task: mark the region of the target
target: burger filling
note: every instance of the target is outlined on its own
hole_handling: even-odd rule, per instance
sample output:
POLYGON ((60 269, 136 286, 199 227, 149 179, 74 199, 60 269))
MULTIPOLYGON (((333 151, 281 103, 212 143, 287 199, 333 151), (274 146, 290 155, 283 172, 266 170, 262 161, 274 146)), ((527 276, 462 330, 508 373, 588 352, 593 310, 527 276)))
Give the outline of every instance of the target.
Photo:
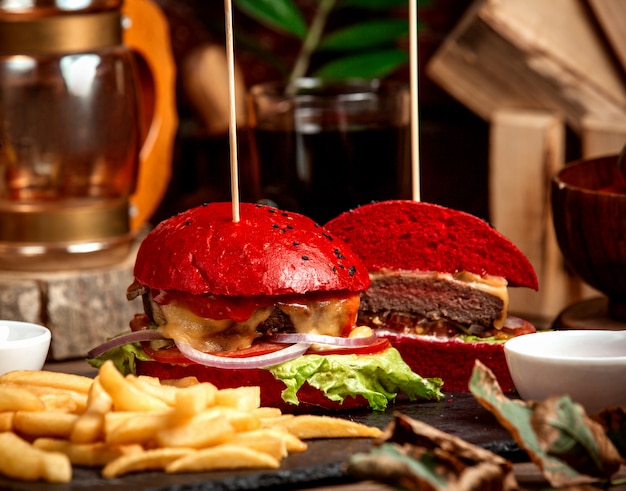
POLYGON ((129 299, 142 295, 146 314, 166 338, 184 341, 199 351, 210 352, 228 351, 249 348, 255 340, 265 335, 287 332, 303 334, 319 334, 339 337, 348 335, 355 325, 359 303, 359 294, 349 293, 331 296, 327 294, 268 297, 229 297, 213 295, 192 295, 181 292, 151 290, 135 282, 126 293, 129 299))
POLYGON ((467 272, 452 274, 444 273, 382 270, 370 275, 372 281, 368 290, 362 294, 358 323, 397 332, 442 337, 470 336, 484 339, 494 337, 498 339, 510 338, 513 333, 506 323, 509 299, 506 279, 488 275, 482 276, 467 272))

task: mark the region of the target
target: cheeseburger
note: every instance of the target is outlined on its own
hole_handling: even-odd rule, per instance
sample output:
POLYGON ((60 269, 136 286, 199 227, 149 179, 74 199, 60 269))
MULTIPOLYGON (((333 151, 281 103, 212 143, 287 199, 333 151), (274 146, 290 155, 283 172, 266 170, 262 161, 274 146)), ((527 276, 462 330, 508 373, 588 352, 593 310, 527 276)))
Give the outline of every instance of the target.
POLYGON ((533 267, 519 249, 487 223, 471 214, 428 203, 398 200, 373 203, 341 214, 324 226, 336 237, 343 239, 364 262, 372 282, 361 296, 358 323, 372 327, 380 338, 389 339, 413 370, 427 377, 435 374, 443 379, 447 390, 466 391, 475 360, 479 359, 494 371, 503 389, 509 391, 514 388, 504 357, 503 343, 512 337, 536 331, 533 324, 508 314, 509 298, 508 287, 526 287, 538 290, 538 281, 533 267))
POLYGON ((441 379, 424 379, 412 371, 387 339, 378 339, 369 327, 357 327, 356 323, 361 293, 370 285, 367 269, 346 244, 306 217, 267 206, 240 203, 240 221, 232 221, 232 203, 222 202, 197 207, 161 222, 145 238, 139 248, 134 269, 134 281, 127 290, 128 299, 142 297, 144 310, 131 321, 131 332, 117 337, 89 352, 95 366, 111 358, 122 372, 150 375, 165 379, 193 376, 222 388, 250 385, 260 385, 262 404, 293 412, 344 409, 366 406, 380 411, 402 391, 410 398, 440 398, 441 379))

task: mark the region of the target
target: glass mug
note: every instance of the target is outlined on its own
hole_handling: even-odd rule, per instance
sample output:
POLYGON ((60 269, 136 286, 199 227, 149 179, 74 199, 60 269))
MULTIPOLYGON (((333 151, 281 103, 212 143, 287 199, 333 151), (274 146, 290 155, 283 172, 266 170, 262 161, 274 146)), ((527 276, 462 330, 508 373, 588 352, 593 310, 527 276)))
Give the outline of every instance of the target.
POLYGON ((283 208, 302 213, 322 224, 344 211, 374 201, 411 198, 410 140, 410 94, 407 84, 389 80, 367 80, 325 81, 318 79, 304 78, 288 84, 274 82, 264 83, 251 87, 248 100, 251 124, 251 149, 260 177, 260 198, 283 208))
POLYGON ((160 111, 170 111, 165 119, 173 122, 172 108, 158 107, 155 101, 140 94, 140 84, 155 85, 147 94, 174 92, 170 87, 157 87, 170 75, 160 76, 157 71, 173 71, 173 62, 159 67, 149 55, 156 48, 140 42, 135 46, 126 46, 123 19, 130 20, 129 31, 141 26, 132 24, 151 20, 125 17, 121 0, 96 0, 74 3, 49 0, 37 0, 13 9, 10 2, 0 7, 0 269, 19 270, 48 270, 103 266, 119 261, 127 255, 133 238, 132 202, 137 189, 140 166, 149 161, 144 146, 145 137, 151 133, 173 134, 172 127, 149 127, 151 119, 164 119, 160 111), (143 61, 137 64, 137 52, 143 61))

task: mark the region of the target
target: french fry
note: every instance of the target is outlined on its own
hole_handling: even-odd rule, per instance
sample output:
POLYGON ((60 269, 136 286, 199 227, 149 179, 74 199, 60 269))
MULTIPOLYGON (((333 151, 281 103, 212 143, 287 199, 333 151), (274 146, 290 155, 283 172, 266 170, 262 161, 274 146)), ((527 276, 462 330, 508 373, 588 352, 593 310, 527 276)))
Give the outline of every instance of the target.
POLYGON ((296 436, 284 430, 280 429, 272 429, 272 431, 279 432, 284 439, 287 449, 288 453, 297 453, 306 451, 308 447, 307 443, 302 440, 296 436))
POLYGON ((260 386, 247 386, 228 389, 222 389, 218 391, 215 397, 215 405, 224 406, 245 411, 251 411, 260 407, 260 386))
POLYGON ((110 396, 101 385, 98 376, 92 383, 88 396, 87 405, 86 410, 79 416, 72 429, 70 436, 70 440, 75 443, 89 443, 103 438, 104 434, 104 417, 112 408, 113 402, 110 396))
POLYGON ((171 386, 182 388, 188 387, 200 383, 195 376, 188 376, 180 379, 167 379, 161 380, 161 384, 171 386))
POLYGON ((148 470, 156 470, 165 469, 171 463, 195 451, 193 449, 175 448, 159 448, 121 456, 110 462, 103 468, 102 473, 103 477, 108 478, 113 478, 130 473, 148 470))
POLYGON ((107 360, 100 368, 99 373, 100 382, 105 390, 109 393, 113 401, 113 406, 115 410, 126 411, 150 411, 166 409, 168 406, 165 402, 151 395, 144 393, 126 379, 117 369, 111 360, 107 360))
POLYGON ((8 431, 12 431, 13 427, 14 412, 6 411, 4 412, 0 412, 0 432, 8 431))
POLYGON ((290 451, 303 451, 307 446, 306 444, 293 435, 285 431, 270 429, 261 429, 248 432, 238 433, 233 436, 227 443, 244 446, 254 450, 266 453, 279 460, 287 456, 290 451))
POLYGON ((253 413, 229 407, 219 407, 219 410, 223 419, 231 424, 235 430, 235 431, 240 432, 255 430, 261 428, 261 420, 253 415, 253 413))
POLYGON ((279 408, 273 407, 260 407, 251 411, 256 417, 262 419, 278 417, 282 416, 282 412, 279 408))
POLYGON ((105 416, 105 441, 110 444, 130 444, 134 443, 143 444, 150 444, 154 439, 160 429, 171 426, 173 410, 167 410, 165 411, 154 411, 148 412, 142 411, 136 412, 122 418, 115 419, 112 415, 117 413, 110 413, 105 416))
POLYGON ((219 410, 212 411, 208 410, 194 416, 181 424, 160 429, 156 435, 156 441, 160 447, 172 447, 205 448, 223 443, 231 438, 235 434, 235 430, 229 422, 223 420, 219 410))
POLYGON ((12 432, 2 432, 0 436, 0 473, 12 478, 27 481, 43 480, 48 482, 61 483, 71 482, 72 470, 70 459, 65 455, 57 452, 47 452, 36 448, 12 432))
POLYGON ((139 390, 162 401, 169 406, 173 406, 175 403, 175 399, 178 391, 176 387, 161 384, 157 378, 144 376, 127 375, 125 379, 139 390))
POLYGON ((102 467, 119 457, 125 455, 142 452, 144 448, 139 444, 129 445, 110 445, 104 442, 86 443, 74 443, 64 439, 42 438, 38 438, 33 442, 33 446, 39 449, 49 452, 58 452, 67 455, 73 465, 92 467, 102 467))
POLYGON ((249 469, 257 468, 275 469, 280 466, 279 461, 266 453, 258 451, 242 446, 227 444, 221 445, 197 451, 184 456, 172 462, 165 467, 166 473, 195 472, 200 472, 216 470, 249 469))
POLYGON ((281 428, 285 427, 286 421, 292 419, 296 416, 292 414, 280 414, 275 416, 269 415, 271 416, 264 416, 261 418, 261 426, 264 428, 268 428, 277 427, 281 428))
POLYGON ((73 374, 49 371, 25 370, 16 370, 4 374, 0 376, 0 384, 10 383, 19 385, 38 386, 67 390, 87 394, 93 380, 89 377, 73 374))
POLYGON ((0 376, 0 473, 23 480, 43 479, 52 482, 66 482, 71 479, 71 465, 102 467, 102 474, 106 479, 149 469, 159 469, 170 473, 250 468, 278 468, 281 460, 291 453, 307 450, 306 438, 379 437, 381 430, 338 418, 323 416, 282 414, 279 408, 260 407, 260 387, 244 387, 218 390, 214 384, 199 381, 194 377, 163 381, 153 377, 129 375, 124 377, 110 361, 106 361, 94 379, 55 372, 16 371, 0 376))
POLYGON ((41 394, 39 396, 46 407, 46 411, 60 411, 68 413, 81 414, 87 406, 87 397, 83 394, 69 390, 53 389, 51 390, 40 387, 39 390, 33 388, 33 392, 41 394))
POLYGON ((327 416, 306 414, 308 415, 298 415, 291 418, 285 418, 280 423, 276 423, 276 426, 283 428, 294 435, 301 439, 331 438, 358 437, 376 438, 382 435, 382 430, 359 423, 345 419, 327 416))
POLYGON ((177 389, 176 393, 174 407, 180 418, 190 417, 201 412, 208 407, 214 405, 216 401, 217 388, 213 384, 207 383, 201 383, 189 387, 177 389))
POLYGON ((40 399, 44 406, 42 410, 79 413, 85 410, 87 399, 87 395, 77 391, 42 385, 20 384, 10 382, 0 383, 0 388, 11 389, 20 389, 28 391, 30 393, 40 399))
POLYGON ((14 413, 13 423, 14 431, 22 435, 29 437, 50 437, 69 438, 73 427, 79 416, 75 414, 69 413, 46 411, 35 412, 27 411, 18 411, 14 413))
POLYGON ((13 385, 0 385, 0 411, 41 411, 45 409, 44 403, 37 395, 25 388, 13 385))

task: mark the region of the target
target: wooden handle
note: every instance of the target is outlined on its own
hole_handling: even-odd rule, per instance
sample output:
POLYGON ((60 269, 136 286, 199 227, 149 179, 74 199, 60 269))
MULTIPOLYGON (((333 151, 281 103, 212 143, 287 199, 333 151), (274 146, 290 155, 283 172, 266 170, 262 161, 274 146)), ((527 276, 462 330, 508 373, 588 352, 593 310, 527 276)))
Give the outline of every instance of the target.
POLYGON ((171 164, 175 134, 178 122, 175 93, 176 75, 175 64, 171 47, 168 22, 160 8, 150 0, 124 0, 122 12, 130 22, 123 35, 124 44, 143 60, 147 69, 139 63, 139 92, 141 100, 142 121, 145 125, 144 143, 139 156, 139 165, 136 189, 130 200, 133 210, 131 218, 131 228, 136 231, 151 217, 158 207, 167 189, 171 176, 171 164))

